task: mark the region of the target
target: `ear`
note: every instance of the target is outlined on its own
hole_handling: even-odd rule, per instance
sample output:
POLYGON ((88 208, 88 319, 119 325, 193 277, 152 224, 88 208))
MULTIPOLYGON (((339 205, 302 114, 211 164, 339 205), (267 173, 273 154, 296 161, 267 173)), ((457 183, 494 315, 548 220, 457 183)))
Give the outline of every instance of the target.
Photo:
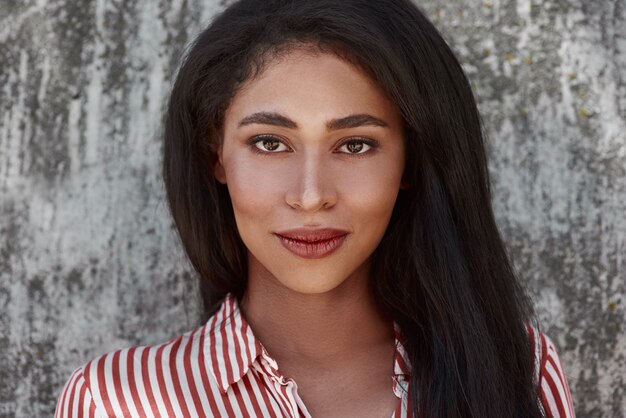
POLYGON ((221 145, 217 151, 217 156, 214 167, 214 176, 217 181, 223 184, 226 184, 226 178, 225 171, 222 160, 222 148, 221 145))

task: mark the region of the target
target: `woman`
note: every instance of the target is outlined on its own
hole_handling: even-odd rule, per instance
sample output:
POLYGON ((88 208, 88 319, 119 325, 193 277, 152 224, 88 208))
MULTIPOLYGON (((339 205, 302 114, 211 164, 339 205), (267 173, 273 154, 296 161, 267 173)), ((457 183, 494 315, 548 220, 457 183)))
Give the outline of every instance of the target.
POLYGON ((505 417, 574 416, 567 384, 552 342, 530 324, 532 309, 513 272, 492 214, 486 160, 479 116, 469 84, 453 54, 435 28, 409 0, 242 0, 229 7, 197 38, 177 75, 165 121, 164 176, 170 207, 183 244, 197 273, 208 319, 205 325, 162 345, 121 350, 93 360, 73 373, 58 402, 57 416, 124 416, 505 417))

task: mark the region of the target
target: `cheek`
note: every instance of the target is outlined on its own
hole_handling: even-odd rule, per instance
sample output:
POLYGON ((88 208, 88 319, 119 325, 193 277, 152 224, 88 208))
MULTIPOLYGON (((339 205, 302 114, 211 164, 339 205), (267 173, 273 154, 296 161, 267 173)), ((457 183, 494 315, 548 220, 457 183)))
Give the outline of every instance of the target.
MULTIPOLYGON (((372 164, 371 166, 365 167, 357 172, 351 173, 344 173, 343 179, 342 195, 346 203, 351 205, 356 215, 369 218, 368 221, 372 221, 372 218, 385 217, 390 216, 390 211, 393 209, 399 189, 401 180, 401 171, 393 164, 372 164)), ((338 178, 343 177, 339 175, 338 178)))
POLYGON ((347 207, 347 211, 355 230, 364 239, 363 244, 367 243, 368 248, 375 240, 377 243, 385 232, 395 205, 398 191, 391 187, 372 187, 357 193, 352 193, 344 199, 347 207))
POLYGON ((277 201, 280 197, 280 192, 284 186, 280 180, 281 177, 272 172, 268 169, 267 165, 263 165, 251 158, 244 157, 230 158, 225 165, 225 170, 227 185, 235 213, 236 217, 241 218, 244 216, 261 219, 267 216, 272 208, 276 207, 277 201))

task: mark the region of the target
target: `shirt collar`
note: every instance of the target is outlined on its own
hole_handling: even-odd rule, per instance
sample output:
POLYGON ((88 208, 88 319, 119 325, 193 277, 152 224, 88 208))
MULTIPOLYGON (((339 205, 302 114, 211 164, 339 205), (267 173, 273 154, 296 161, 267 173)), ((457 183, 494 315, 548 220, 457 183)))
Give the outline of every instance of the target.
POLYGON ((254 335, 251 329, 241 314, 236 297, 229 293, 223 300, 219 309, 209 320, 207 324, 206 337, 207 341, 204 345, 205 358, 209 359, 208 367, 218 383, 221 392, 225 393, 230 386, 238 381, 246 374, 253 363, 263 350, 259 340, 254 335))
MULTIPOLYGON (((223 300, 221 305, 217 312, 211 317, 206 325, 204 351, 205 358, 209 360, 207 365, 219 386, 220 391, 225 394, 230 386, 242 379, 259 356, 261 356, 276 367, 276 362, 269 355, 258 339, 254 335, 250 327, 242 315, 236 297, 229 292, 223 300)), ((399 326, 394 321, 394 334, 396 348, 394 366, 394 382, 403 382, 408 379, 410 366, 402 341, 402 337, 399 326)))
POLYGON ((411 364, 405 349, 403 342, 403 337, 399 325, 394 321, 394 336, 396 349, 395 354, 394 369, 393 384, 392 388, 395 395, 401 399, 408 395, 408 389, 410 377, 411 364))
POLYGON ((410 375, 411 364, 405 349, 403 342, 404 339, 402 335, 401 330, 398 324, 394 321, 394 336, 396 349, 395 354, 394 369, 394 373, 396 377, 404 377, 408 379, 410 375))

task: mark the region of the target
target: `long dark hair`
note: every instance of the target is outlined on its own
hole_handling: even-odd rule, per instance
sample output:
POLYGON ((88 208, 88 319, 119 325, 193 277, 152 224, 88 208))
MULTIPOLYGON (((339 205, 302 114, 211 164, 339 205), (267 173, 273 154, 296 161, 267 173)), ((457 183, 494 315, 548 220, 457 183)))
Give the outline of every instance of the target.
POLYGON ((371 285, 381 305, 400 326, 412 368, 410 390, 413 415, 431 417, 529 417, 542 416, 538 405, 533 356, 525 326, 532 317, 532 306, 515 276, 493 216, 483 134, 480 119, 470 85, 451 49, 425 15, 408 0, 241 0, 228 7, 197 38, 188 51, 174 83, 164 124, 164 152, 163 173, 171 212, 189 259, 200 277, 200 289, 207 317, 214 312, 220 300, 230 291, 241 299, 247 283, 247 251, 237 232, 228 190, 212 177, 225 109, 241 84, 260 73, 268 56, 303 43, 337 54, 362 68, 377 82, 401 111, 404 120, 406 158, 405 179, 411 187, 400 190, 388 228, 372 259, 371 285))

